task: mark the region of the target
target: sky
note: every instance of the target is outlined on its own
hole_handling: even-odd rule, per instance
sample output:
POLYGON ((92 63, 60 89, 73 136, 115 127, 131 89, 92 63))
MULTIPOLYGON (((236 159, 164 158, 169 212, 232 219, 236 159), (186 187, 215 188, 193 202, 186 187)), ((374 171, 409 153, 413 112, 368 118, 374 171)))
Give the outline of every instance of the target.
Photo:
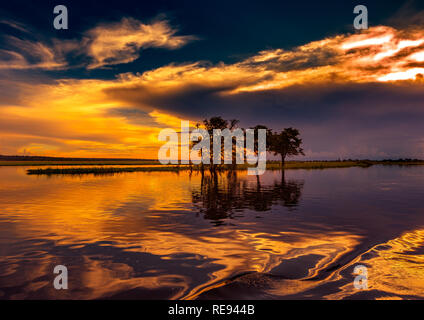
POLYGON ((424 3, 420 1, 223 1, 115 1, 111 2, 81 1, 17 1, 0 3, 0 154, 77 157, 144 158, 155 159, 162 143, 156 138, 163 128, 179 128, 181 120, 188 120, 193 124, 211 116, 240 119, 240 126, 248 128, 260 124, 279 130, 288 127, 298 128, 304 143, 305 156, 297 159, 345 159, 424 158, 424 3), (368 30, 355 30, 353 9, 358 3, 368 8, 369 26, 368 30), (53 9, 59 3, 68 8, 68 30, 55 30, 53 9))

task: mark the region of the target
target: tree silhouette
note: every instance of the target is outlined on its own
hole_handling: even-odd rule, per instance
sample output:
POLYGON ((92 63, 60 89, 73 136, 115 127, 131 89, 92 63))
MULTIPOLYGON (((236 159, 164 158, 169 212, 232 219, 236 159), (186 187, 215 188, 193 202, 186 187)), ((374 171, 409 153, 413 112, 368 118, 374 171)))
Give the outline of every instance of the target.
MULTIPOLYGON (((257 133, 259 129, 266 129, 266 140, 267 142, 266 151, 272 152, 276 155, 281 155, 282 168, 284 168, 285 160, 287 157, 299 155, 304 155, 302 147, 302 139, 298 136, 300 135, 299 130, 291 127, 283 129, 281 132, 274 132, 263 125, 257 125, 251 129, 255 129, 254 142, 254 146, 252 151, 257 155, 258 153, 258 135, 257 133)), ((217 166, 213 161, 214 156, 213 151, 213 147, 214 139, 222 139, 222 136, 218 136, 214 135, 214 130, 218 129, 222 131, 228 129, 231 131, 237 128, 239 121, 235 119, 229 120, 225 120, 220 116, 216 116, 203 120, 203 125, 206 131, 208 132, 210 140, 210 163, 209 167, 211 172, 216 172, 217 166)), ((233 136, 232 147, 232 169, 236 169, 236 140, 233 136)), ((224 144, 221 142, 221 161, 224 156, 224 144)), ((200 128, 200 124, 196 124, 196 128, 200 128)), ((200 169, 203 171, 203 164, 200 169)), ((241 128, 245 133, 245 129, 241 128)), ((246 153, 248 150, 244 149, 246 153)))
POLYGON ((286 157, 300 155, 304 155, 303 149, 301 148, 302 140, 299 136, 300 135, 298 130, 294 128, 290 127, 291 128, 286 128, 282 131, 278 133, 272 133, 269 138, 269 146, 268 150, 272 152, 276 155, 280 154, 282 163, 282 168, 284 168, 285 161, 286 157))
MULTIPOLYGON (((213 173, 216 169, 216 164, 213 163, 213 143, 214 139, 221 139, 221 136, 217 137, 214 136, 214 130, 217 129, 223 130, 226 129, 232 130, 236 128, 239 120, 234 119, 230 120, 226 120, 219 116, 217 117, 213 117, 209 119, 204 119, 203 122, 205 128, 208 132, 210 139, 210 168, 213 173)), ((224 147, 221 142, 221 157, 225 156, 224 155, 223 149, 224 147)), ((235 141, 233 141, 233 150, 235 146, 235 141)), ((235 165, 235 162, 233 158, 233 164, 235 165)), ((234 158, 234 150, 233 152, 233 156, 234 158)))

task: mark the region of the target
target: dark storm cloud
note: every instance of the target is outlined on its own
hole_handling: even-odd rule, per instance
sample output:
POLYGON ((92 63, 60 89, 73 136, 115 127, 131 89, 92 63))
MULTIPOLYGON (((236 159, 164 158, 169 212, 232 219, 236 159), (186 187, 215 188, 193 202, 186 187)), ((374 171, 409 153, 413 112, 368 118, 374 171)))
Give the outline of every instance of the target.
MULTIPOLYGON (((375 157, 379 158, 411 156, 422 157, 424 142, 424 92, 422 83, 394 84, 381 83, 361 84, 349 84, 326 84, 303 86, 295 86, 283 89, 222 95, 228 88, 216 88, 188 87, 180 91, 156 96, 140 89, 139 105, 144 108, 148 105, 163 112, 201 119, 218 115, 228 118, 240 119, 245 127, 261 123, 277 130, 293 125, 301 130, 308 156, 312 158, 357 157, 375 157)), ((114 96, 118 95, 124 100, 129 97, 129 103, 137 103, 136 88, 132 88, 132 95, 125 91, 113 91, 114 96)))
POLYGON ((105 111, 104 114, 105 117, 120 117, 124 118, 127 122, 135 125, 161 127, 165 128, 168 127, 164 124, 159 124, 154 118, 150 116, 148 112, 139 109, 135 107, 117 107, 115 108, 111 108, 105 111))

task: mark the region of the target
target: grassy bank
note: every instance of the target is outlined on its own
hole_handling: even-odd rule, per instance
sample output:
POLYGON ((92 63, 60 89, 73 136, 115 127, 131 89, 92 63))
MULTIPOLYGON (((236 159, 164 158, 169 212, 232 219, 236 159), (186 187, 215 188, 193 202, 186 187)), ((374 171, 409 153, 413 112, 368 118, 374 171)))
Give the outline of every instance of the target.
POLYGON ((101 167, 79 168, 57 168, 35 169, 31 169, 27 170, 27 174, 32 175, 57 175, 68 174, 73 175, 88 174, 92 174, 99 175, 120 173, 129 172, 151 172, 156 171, 177 172, 183 170, 187 170, 188 168, 179 167, 171 166, 160 166, 158 167, 101 167))
MULTIPOLYGON (((73 175, 88 174, 93 174, 98 175, 131 172, 156 172, 160 171, 173 172, 177 172, 187 170, 199 171, 201 166, 168 166, 164 165, 151 167, 147 166, 141 167, 110 167, 104 166, 100 167, 74 168, 61 168, 31 169, 27 170, 27 174, 34 175, 54 175, 69 174, 73 175)), ((424 165, 424 161, 418 160, 385 160, 381 161, 361 160, 349 160, 347 161, 289 161, 285 163, 284 169, 318 169, 337 168, 360 167, 366 168, 375 165, 392 165, 401 166, 424 165)), ((271 161, 267 163, 267 170, 281 170, 281 163, 271 161)), ((235 170, 245 170, 250 166, 246 165, 237 165, 235 170)), ((225 166, 218 169, 219 171, 228 170, 232 167, 231 166, 225 166)), ((102 163, 100 165, 106 165, 108 164, 102 163)))
MULTIPOLYGON (((284 166, 285 169, 315 169, 336 168, 359 167, 368 167, 373 164, 363 161, 307 161, 303 162, 299 161, 287 161, 284 166)), ((267 170, 281 169, 281 162, 272 162, 267 164, 267 170)))

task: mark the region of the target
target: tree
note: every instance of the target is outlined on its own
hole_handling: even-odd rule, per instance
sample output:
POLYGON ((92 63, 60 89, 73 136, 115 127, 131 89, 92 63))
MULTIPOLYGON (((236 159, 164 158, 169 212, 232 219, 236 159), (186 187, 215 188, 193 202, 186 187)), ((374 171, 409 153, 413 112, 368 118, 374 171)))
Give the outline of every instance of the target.
POLYGON ((256 126, 252 128, 250 128, 255 130, 254 141, 254 148, 253 152, 257 155, 258 155, 258 133, 260 129, 262 129, 266 130, 266 140, 267 144, 266 147, 266 151, 270 151, 269 146, 270 139, 272 138, 272 130, 267 127, 268 126, 260 125, 256 125, 256 126))
POLYGON ((301 147, 302 140, 299 136, 299 132, 297 129, 290 127, 291 128, 286 128, 282 131, 280 133, 276 132, 270 135, 269 144, 269 151, 273 152, 276 155, 281 155, 282 167, 283 169, 284 167, 286 157, 294 156, 299 155, 304 155, 303 150, 301 147))
MULTIPOLYGON (((201 163, 200 161, 200 166, 202 177, 204 173, 203 155, 202 149, 200 149, 198 153, 199 156, 200 154, 201 163)), ((201 125, 200 124, 198 121, 195 125, 196 130, 199 130, 201 125)), ((196 141, 191 141, 190 145, 191 149, 196 143, 196 141)), ((190 162, 190 173, 191 173, 193 168, 192 167, 192 162, 190 162)), ((200 140, 202 140, 201 138, 200 140)))
MULTIPOLYGON (((256 126, 252 128, 250 128, 255 130, 254 139, 254 143, 253 150, 251 150, 257 157, 259 153, 259 145, 258 147, 259 141, 259 130, 262 129, 266 130, 266 151, 269 151, 269 142, 272 135, 272 130, 267 127, 268 126, 260 125, 256 125, 256 126)), ((258 189, 260 189, 260 180, 259 175, 256 175, 258 189)))
MULTIPOLYGON (((216 171, 215 170, 216 165, 213 162, 213 149, 212 147, 214 138, 221 139, 221 137, 215 137, 214 134, 213 130, 216 129, 224 130, 225 129, 229 129, 230 131, 236 128, 239 122, 240 121, 235 119, 231 120, 225 120, 221 117, 219 116, 217 117, 211 117, 213 118, 203 120, 203 125, 204 123, 205 128, 208 132, 210 137, 211 150, 210 155, 210 167, 212 171, 216 171)), ((223 156, 223 146, 221 143, 221 156, 223 156)))

